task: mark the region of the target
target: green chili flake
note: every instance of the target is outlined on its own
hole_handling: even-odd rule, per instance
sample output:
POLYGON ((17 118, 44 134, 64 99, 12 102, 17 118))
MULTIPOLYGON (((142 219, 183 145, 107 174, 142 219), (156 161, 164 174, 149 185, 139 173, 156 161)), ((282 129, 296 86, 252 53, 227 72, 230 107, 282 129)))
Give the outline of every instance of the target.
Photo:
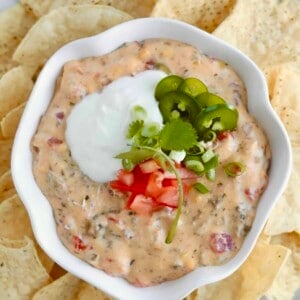
POLYGON ((223 166, 223 168, 226 174, 231 177, 235 177, 239 176, 244 173, 244 172, 246 168, 242 163, 238 162, 230 162, 223 166))

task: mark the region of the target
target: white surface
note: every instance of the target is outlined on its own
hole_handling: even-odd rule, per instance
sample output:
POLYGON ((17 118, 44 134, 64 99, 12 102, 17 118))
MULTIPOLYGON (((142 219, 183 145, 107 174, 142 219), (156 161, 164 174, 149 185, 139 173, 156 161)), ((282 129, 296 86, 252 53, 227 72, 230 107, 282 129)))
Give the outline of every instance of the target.
POLYGON ((129 124, 133 121, 133 107, 138 106, 143 107, 147 113, 147 115, 144 121, 149 122, 155 122, 162 127, 162 117, 157 104, 154 94, 155 87, 160 80, 167 75, 164 72, 156 70, 148 70, 133 76, 125 76, 118 79, 103 88, 101 92, 91 94, 84 97, 72 110, 70 115, 67 120, 66 137, 67 142, 72 154, 72 158, 76 161, 82 172, 96 182, 107 182, 115 179, 118 170, 122 169, 122 164, 120 159, 114 158, 120 153, 131 150, 128 145, 129 141, 126 137, 129 124))
POLYGON ((15 0, 0 0, 1 1, 0 4, 0 11, 5 9, 8 8, 19 1, 15 0))
POLYGON ((291 151, 287 135, 278 118, 271 108, 268 99, 267 87, 263 76, 256 66, 242 53, 214 37, 194 27, 178 21, 163 19, 152 19, 148 18, 130 21, 117 26, 97 36, 76 41, 69 44, 60 49, 47 63, 39 76, 27 105, 17 132, 12 155, 12 173, 16 188, 29 213, 37 240, 41 246, 50 257, 68 271, 117 298, 122 299, 166 300, 182 298, 194 289, 205 284, 219 280, 229 275, 242 264, 252 249, 267 219, 272 208, 282 192, 287 182, 291 167, 291 151), (239 253, 229 262, 222 266, 208 267, 201 267, 181 278, 173 281, 166 282, 157 286, 145 288, 137 288, 120 278, 114 278, 101 271, 94 268, 72 255, 62 244, 57 236, 55 223, 50 205, 37 186, 32 173, 32 155, 30 149, 30 142, 38 124, 41 116, 45 111, 51 99, 56 79, 64 63, 69 60, 82 58, 88 56, 96 56, 111 52, 125 42, 159 37, 176 39, 191 44, 205 53, 228 62, 239 74, 245 83, 247 89, 249 105, 249 110, 256 118, 267 134, 272 150, 272 162, 270 170, 269 184, 260 201, 253 225, 239 253))

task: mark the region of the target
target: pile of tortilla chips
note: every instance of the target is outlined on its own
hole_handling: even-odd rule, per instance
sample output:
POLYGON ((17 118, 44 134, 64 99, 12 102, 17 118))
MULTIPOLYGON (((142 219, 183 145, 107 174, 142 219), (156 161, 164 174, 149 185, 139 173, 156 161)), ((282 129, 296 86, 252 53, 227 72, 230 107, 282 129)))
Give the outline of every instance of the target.
POLYGON ((21 116, 37 76, 47 59, 60 47, 70 41, 82 37, 93 35, 132 18, 152 16, 174 18, 182 20, 203 29, 232 44, 251 57, 265 73, 269 88, 270 102, 286 127, 293 147, 293 171, 287 188, 274 209, 266 225, 265 229, 248 259, 234 274, 224 280, 199 288, 186 298, 191 299, 216 300, 233 299, 251 300, 260 299, 264 294, 268 299, 291 300, 295 292, 300 286, 300 200, 297 192, 300 179, 300 0, 129 0, 21 0, 18 4, 0 13, 0 208, 0 299, 71 299, 111 299, 110 297, 60 268, 41 250, 35 240, 27 213, 14 188, 10 171, 10 158, 13 139, 21 116))

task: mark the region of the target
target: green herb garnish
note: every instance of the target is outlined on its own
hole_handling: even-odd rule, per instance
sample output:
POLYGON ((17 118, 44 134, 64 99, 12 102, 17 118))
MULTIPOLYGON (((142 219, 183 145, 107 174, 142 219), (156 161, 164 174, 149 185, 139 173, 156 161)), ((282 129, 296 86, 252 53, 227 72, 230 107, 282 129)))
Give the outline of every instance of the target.
MULTIPOLYGON (((167 235, 165 242, 172 243, 182 210, 183 200, 183 183, 175 164, 182 161, 186 167, 200 176, 204 175, 211 181, 215 180, 218 157, 209 147, 216 138, 218 133, 227 130, 233 130, 237 127, 238 111, 232 106, 227 104, 225 100, 218 96, 209 92, 204 83, 196 78, 188 78, 184 79, 176 75, 169 75, 161 80, 156 86, 155 95, 164 123, 162 129, 159 123, 146 123, 147 111, 141 106, 134 106, 132 114, 133 120, 128 127, 127 138, 131 140, 131 150, 120 154, 115 157, 122 160, 123 168, 130 171, 138 164, 151 158, 155 159, 160 165, 162 169, 172 171, 177 179, 179 196, 177 211, 167 235)), ((226 174, 233 177, 240 175, 244 171, 244 167, 241 163, 233 162, 223 166, 226 174)), ((192 186, 201 194, 205 194, 210 191, 206 186, 198 182, 192 186)))

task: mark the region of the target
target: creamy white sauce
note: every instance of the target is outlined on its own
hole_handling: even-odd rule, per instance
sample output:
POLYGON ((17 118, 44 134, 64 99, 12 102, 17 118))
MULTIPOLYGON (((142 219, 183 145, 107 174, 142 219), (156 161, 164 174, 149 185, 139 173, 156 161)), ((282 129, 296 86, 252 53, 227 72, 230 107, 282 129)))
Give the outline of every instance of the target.
POLYGON ((128 76, 119 78, 107 86, 99 93, 95 93, 85 96, 73 109, 67 120, 66 139, 70 149, 72 157, 79 166, 82 172, 93 180, 99 182, 106 182, 112 180, 116 177, 116 171, 122 168, 121 160, 114 158, 116 155, 129 149, 128 142, 126 135, 128 127, 132 120, 132 112, 134 107, 138 105, 143 107, 147 113, 147 122, 156 122, 162 125, 162 118, 156 101, 154 97, 154 90, 156 85, 162 78, 166 76, 165 72, 154 70, 148 70, 138 74, 132 78, 128 76))

